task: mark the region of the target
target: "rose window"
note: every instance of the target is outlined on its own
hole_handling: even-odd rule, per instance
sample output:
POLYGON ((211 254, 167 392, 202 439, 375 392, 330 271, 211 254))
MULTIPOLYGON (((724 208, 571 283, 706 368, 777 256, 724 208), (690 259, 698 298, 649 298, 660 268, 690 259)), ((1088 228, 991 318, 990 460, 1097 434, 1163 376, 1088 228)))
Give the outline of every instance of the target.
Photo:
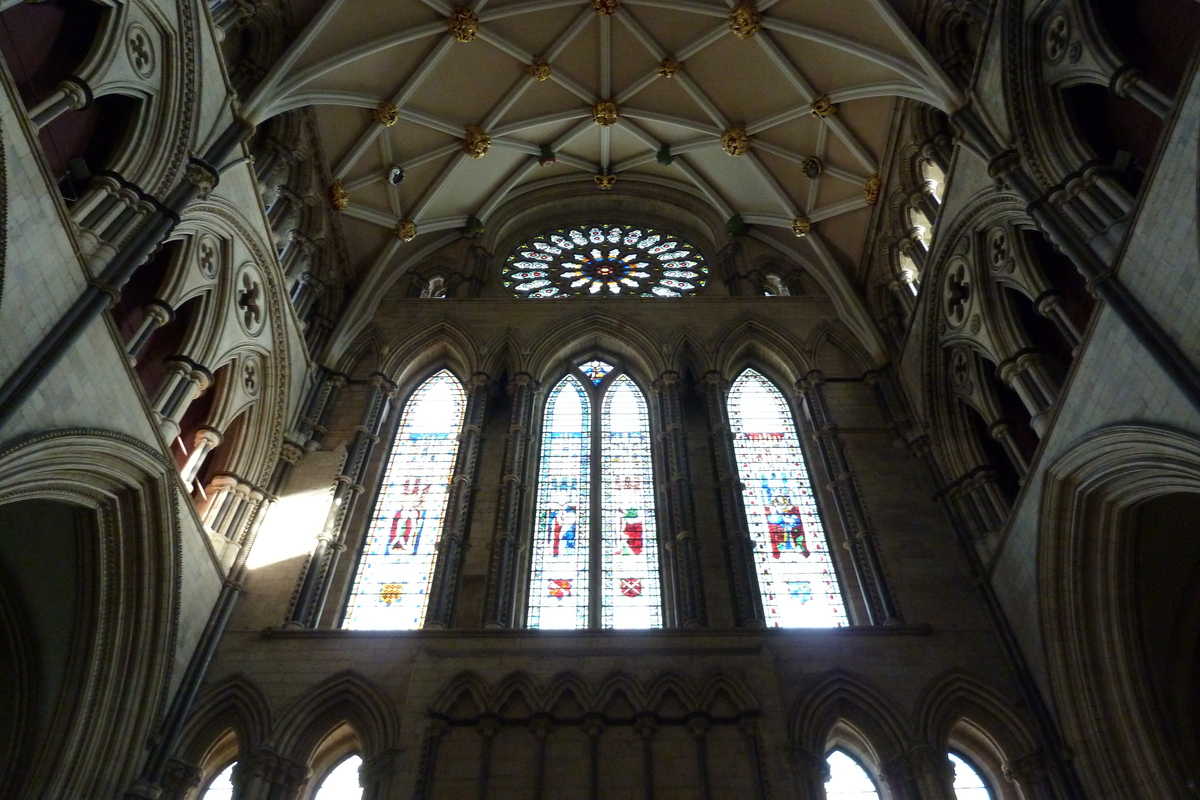
POLYGON ((605 224, 592 226, 566 227, 542 234, 519 247, 508 257, 503 274, 504 283, 517 297, 548 298, 580 296, 604 296, 679 297, 693 294, 704 285, 708 268, 695 247, 678 237, 645 227, 605 224))

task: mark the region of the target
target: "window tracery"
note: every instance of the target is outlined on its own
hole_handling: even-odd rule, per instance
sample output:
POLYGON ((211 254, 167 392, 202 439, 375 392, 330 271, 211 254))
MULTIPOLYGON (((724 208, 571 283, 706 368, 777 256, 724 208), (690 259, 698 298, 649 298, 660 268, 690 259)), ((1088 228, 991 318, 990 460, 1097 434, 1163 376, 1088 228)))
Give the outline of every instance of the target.
POLYGON ((606 224, 568 226, 541 234, 515 249, 506 261, 503 271, 503 284, 518 297, 541 298, 559 298, 577 296, 603 296, 680 297, 693 294, 704 286, 708 270, 705 260, 694 245, 679 237, 647 227, 606 224))
POLYGON ((848 618, 790 409, 781 392, 761 374, 749 368, 734 381, 728 396, 729 418, 749 529, 754 545, 754 558, 767 625, 775 627, 839 627, 848 625, 848 618))
POLYGON ((466 405, 466 395, 459 381, 447 370, 442 370, 422 383, 407 403, 392 449, 360 561, 343 626, 354 629, 419 629, 423 622, 455 464, 466 405))
POLYGON ((527 619, 530 628, 649 628, 662 626, 662 613, 648 404, 632 378, 599 359, 583 363, 559 381, 549 395, 544 418, 527 619), (591 545, 591 531, 600 530, 598 552, 591 545), (593 598, 593 587, 598 587, 599 598, 593 598))

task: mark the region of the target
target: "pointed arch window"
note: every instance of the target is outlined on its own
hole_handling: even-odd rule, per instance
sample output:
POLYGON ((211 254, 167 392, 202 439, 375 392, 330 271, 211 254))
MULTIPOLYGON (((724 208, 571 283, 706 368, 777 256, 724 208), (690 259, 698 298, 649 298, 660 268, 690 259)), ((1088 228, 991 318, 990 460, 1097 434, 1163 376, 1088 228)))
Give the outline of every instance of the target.
POLYGON ((748 368, 732 384, 728 400, 729 416, 749 532, 754 545, 753 554, 767 624, 774 627, 842 627, 849 621, 790 408, 781 391, 759 372, 748 368))
POLYGON ((443 530, 449 494, 466 407, 466 395, 460 382, 447 370, 442 370, 422 383, 408 400, 386 467, 385 475, 365 542, 343 624, 348 629, 416 629, 423 624, 435 564, 438 543, 443 530))
POLYGON ((201 796, 201 800, 231 800, 234 791, 233 780, 233 774, 237 761, 229 764, 211 780, 201 796))
POLYGON ((593 360, 582 364, 562 378, 549 393, 543 421, 527 618, 530 628, 651 628, 663 625, 648 405, 643 392, 630 377, 605 361, 593 360), (599 531, 599 542, 594 546, 592 532, 599 531))
POLYGON ((954 770, 954 777, 953 788, 956 800, 992 800, 992 794, 978 770, 965 758, 951 751, 948 756, 954 770))
POLYGON ((362 756, 352 755, 345 758, 326 774, 313 796, 313 800, 361 800, 363 793, 360 783, 359 773, 363 762, 362 756))

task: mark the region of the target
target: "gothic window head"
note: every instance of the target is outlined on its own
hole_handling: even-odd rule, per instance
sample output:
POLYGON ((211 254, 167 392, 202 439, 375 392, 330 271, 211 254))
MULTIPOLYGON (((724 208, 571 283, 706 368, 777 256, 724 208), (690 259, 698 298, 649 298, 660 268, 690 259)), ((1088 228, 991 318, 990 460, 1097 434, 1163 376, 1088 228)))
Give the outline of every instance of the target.
POLYGON ((790 407, 780 390, 759 372, 748 368, 732 384, 728 398, 728 411, 748 528, 753 542, 753 554, 766 623, 773 627, 839 627, 848 625, 848 617, 790 407))
POLYGON ((361 800, 363 793, 360 783, 359 773, 363 760, 359 755, 350 755, 342 760, 326 774, 313 796, 313 800, 361 800))
POLYGON ((234 789, 232 779, 236 761, 229 764, 210 781, 201 796, 201 800, 231 800, 234 789))
POLYGON ((663 626, 648 404, 642 391, 628 375, 604 360, 593 359, 572 369, 548 393, 543 420, 526 624, 532 628, 650 628, 663 626))
POLYGON ((385 475, 365 541, 343 625, 352 629, 417 629, 423 625, 436 559, 437 548, 443 529, 466 405, 466 395, 460 382, 446 369, 424 381, 409 398, 385 470, 385 475))
POLYGON ((502 274, 504 285, 517 297, 544 298, 632 296, 639 297, 682 297, 694 294, 704 285, 708 270, 706 262, 695 246, 680 237, 648 227, 606 223, 590 223, 564 227, 540 234, 514 250, 505 263, 502 274))
POLYGON ((421 291, 420 297, 430 299, 445 299, 447 295, 447 288, 445 279, 441 276, 432 276, 421 291))
POLYGON ((765 277, 763 291, 765 296, 789 296, 790 292, 780 276, 774 273, 770 273, 765 277))
POLYGON ((955 795, 955 800, 992 800, 992 794, 979 772, 966 758, 951 751, 948 756, 954 770, 954 778, 953 787, 955 795))

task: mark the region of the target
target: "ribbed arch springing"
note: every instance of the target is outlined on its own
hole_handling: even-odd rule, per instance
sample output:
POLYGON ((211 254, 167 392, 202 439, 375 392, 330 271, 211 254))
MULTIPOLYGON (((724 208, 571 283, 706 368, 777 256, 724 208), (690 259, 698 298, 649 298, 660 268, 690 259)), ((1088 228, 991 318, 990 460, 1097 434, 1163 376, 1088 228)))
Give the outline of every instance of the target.
POLYGON ((438 542, 442 533, 466 405, 466 396, 460 382, 447 370, 441 370, 421 384, 408 400, 390 455, 347 608, 343 627, 357 629, 417 629, 423 624, 436 557, 438 542))
POLYGON ((767 625, 775 627, 835 627, 848 625, 848 618, 790 408, 779 389, 756 370, 747 369, 732 384, 728 398, 728 410, 749 531, 754 544, 754 558, 767 625))
POLYGON ((591 359, 556 383, 548 398, 543 424, 527 621, 531 628, 649 628, 663 625, 648 403, 635 382, 606 362, 591 359), (601 532, 599 546, 594 548, 589 534, 594 530, 601 532))

